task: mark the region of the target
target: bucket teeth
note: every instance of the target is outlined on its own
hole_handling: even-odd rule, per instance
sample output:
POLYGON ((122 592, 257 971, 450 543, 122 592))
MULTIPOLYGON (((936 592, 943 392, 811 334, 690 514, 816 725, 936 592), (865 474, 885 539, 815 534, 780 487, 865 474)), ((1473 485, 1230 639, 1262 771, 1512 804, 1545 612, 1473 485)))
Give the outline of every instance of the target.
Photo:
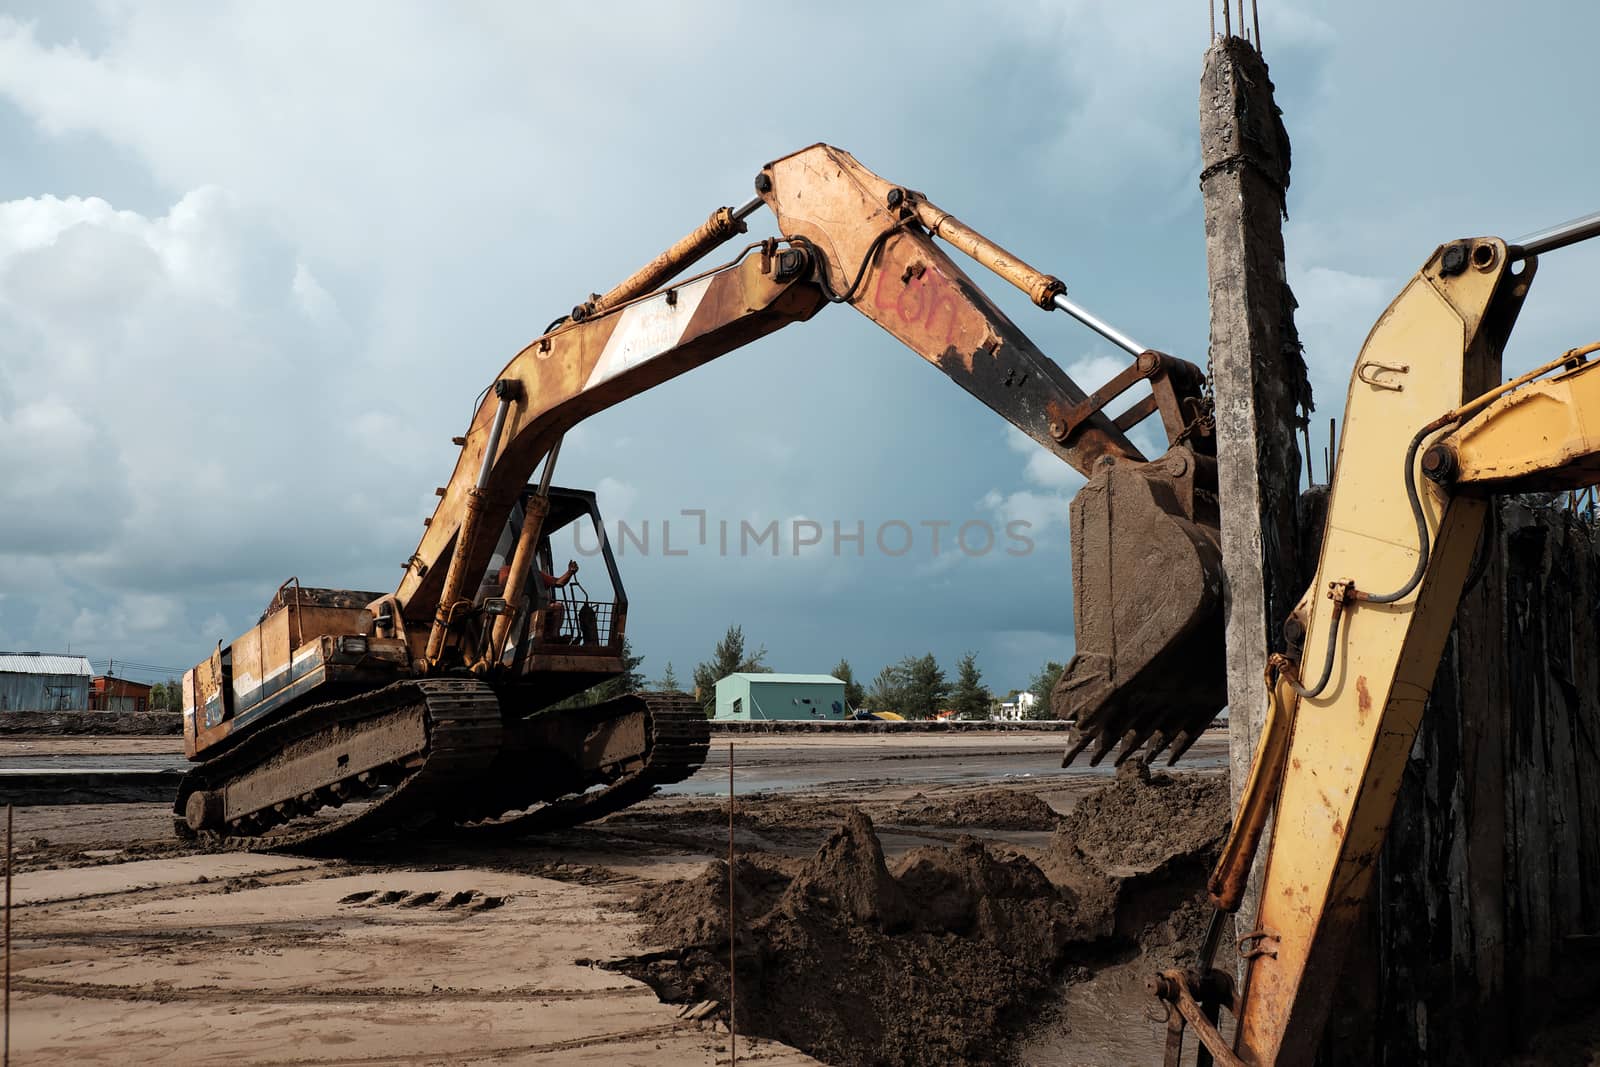
POLYGON ((1076 727, 1069 735, 1072 739, 1071 743, 1063 757, 1061 767, 1068 767, 1082 751, 1095 740, 1094 734, 1078 734, 1076 727))
POLYGON ((1200 731, 1185 731, 1179 734, 1172 749, 1172 753, 1168 760, 1168 766, 1174 765, 1187 751, 1203 732, 1203 727, 1200 731))
POLYGON ((1150 736, 1149 732, 1130 731, 1124 735, 1122 746, 1113 760, 1114 765, 1119 766, 1137 751, 1150 736))
POLYGON ((1167 729, 1156 730, 1147 748, 1145 756, 1147 763, 1153 762, 1167 749, 1173 738, 1167 729))

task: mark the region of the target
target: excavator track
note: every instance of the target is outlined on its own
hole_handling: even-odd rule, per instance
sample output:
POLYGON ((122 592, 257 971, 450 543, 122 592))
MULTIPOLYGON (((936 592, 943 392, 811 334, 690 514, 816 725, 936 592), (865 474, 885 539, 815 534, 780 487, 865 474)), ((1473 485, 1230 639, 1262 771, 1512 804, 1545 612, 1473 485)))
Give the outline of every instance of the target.
POLYGON ((479 680, 448 678, 403 681, 361 696, 310 706, 257 731, 235 747, 190 771, 181 781, 174 807, 176 830, 215 848, 248 850, 321 850, 372 837, 386 830, 420 830, 449 817, 455 800, 493 761, 501 745, 501 714, 494 692, 479 680), (214 796, 225 790, 249 791, 272 802, 225 821, 221 829, 192 830, 184 818, 193 794, 201 791, 214 796), (394 758, 347 774, 297 774, 296 758, 359 745, 386 746, 394 758), (360 800, 366 806, 341 816, 329 811, 360 800))
MULTIPOLYGON (((703 765, 709 748, 710 730, 703 708, 690 695, 679 692, 643 692, 630 694, 591 709, 591 714, 613 704, 625 713, 627 704, 641 703, 648 716, 647 727, 650 744, 644 765, 599 788, 540 803, 531 793, 538 783, 523 781, 519 784, 528 802, 519 810, 508 810, 495 817, 457 820, 462 831, 475 836, 500 838, 555 831, 588 822, 624 808, 652 795, 659 787, 688 779, 703 765)), ((494 784, 503 791, 509 783, 499 782, 494 784)))

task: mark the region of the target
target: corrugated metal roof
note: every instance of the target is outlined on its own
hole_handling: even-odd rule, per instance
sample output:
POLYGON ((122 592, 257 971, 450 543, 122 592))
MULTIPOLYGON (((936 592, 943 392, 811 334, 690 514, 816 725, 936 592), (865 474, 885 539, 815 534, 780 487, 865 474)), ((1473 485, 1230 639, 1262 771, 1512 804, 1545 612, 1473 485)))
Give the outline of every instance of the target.
POLYGON ((84 656, 41 653, 18 653, 0 652, 0 673, 58 675, 92 677, 93 671, 88 659, 84 656))
POLYGON ((725 677, 744 679, 754 682, 798 683, 814 683, 843 684, 840 680, 828 675, 764 673, 740 672, 725 677))

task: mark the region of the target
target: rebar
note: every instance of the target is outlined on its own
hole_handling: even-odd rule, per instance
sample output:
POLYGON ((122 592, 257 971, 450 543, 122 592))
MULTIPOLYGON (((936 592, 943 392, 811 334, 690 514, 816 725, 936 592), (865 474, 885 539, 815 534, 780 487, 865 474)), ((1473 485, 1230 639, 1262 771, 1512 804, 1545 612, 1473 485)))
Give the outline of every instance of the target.
POLYGON ((1304 452, 1308 489, 1316 485, 1315 479, 1314 460, 1309 432, 1309 418, 1301 426, 1302 434, 1305 448, 1304 452))

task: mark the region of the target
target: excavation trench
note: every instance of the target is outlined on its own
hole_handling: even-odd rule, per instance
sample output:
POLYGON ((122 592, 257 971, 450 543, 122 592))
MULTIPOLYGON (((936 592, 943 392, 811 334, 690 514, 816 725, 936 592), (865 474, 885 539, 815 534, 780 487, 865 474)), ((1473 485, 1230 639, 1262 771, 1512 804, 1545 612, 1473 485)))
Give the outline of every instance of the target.
MULTIPOLYGON (((1074 986, 1148 964, 1151 971, 1194 956, 1207 923, 1203 884, 1227 824, 1227 787, 1222 778, 1133 774, 1085 798, 1060 823, 1045 848, 1026 850, 962 835, 953 845, 916 848, 888 863, 870 817, 854 808, 808 859, 747 850, 735 859, 733 952, 737 970, 736 1025, 740 1033, 776 1039, 832 1064, 1015 1063, 1021 1050, 1070 1050, 1075 1029, 1092 1034, 1101 1020, 1074 1019, 1065 995, 1074 986)), ((649 984, 662 999, 727 1017, 729 941, 728 866, 719 860, 697 876, 647 888, 633 903, 647 927, 645 951, 609 965, 649 984)), ((1015 803, 997 805, 989 818, 1036 826, 1037 813, 1015 803)), ((918 811, 915 798, 893 814, 903 819, 918 811)), ((967 825, 979 826, 986 815, 967 811, 967 825)))

